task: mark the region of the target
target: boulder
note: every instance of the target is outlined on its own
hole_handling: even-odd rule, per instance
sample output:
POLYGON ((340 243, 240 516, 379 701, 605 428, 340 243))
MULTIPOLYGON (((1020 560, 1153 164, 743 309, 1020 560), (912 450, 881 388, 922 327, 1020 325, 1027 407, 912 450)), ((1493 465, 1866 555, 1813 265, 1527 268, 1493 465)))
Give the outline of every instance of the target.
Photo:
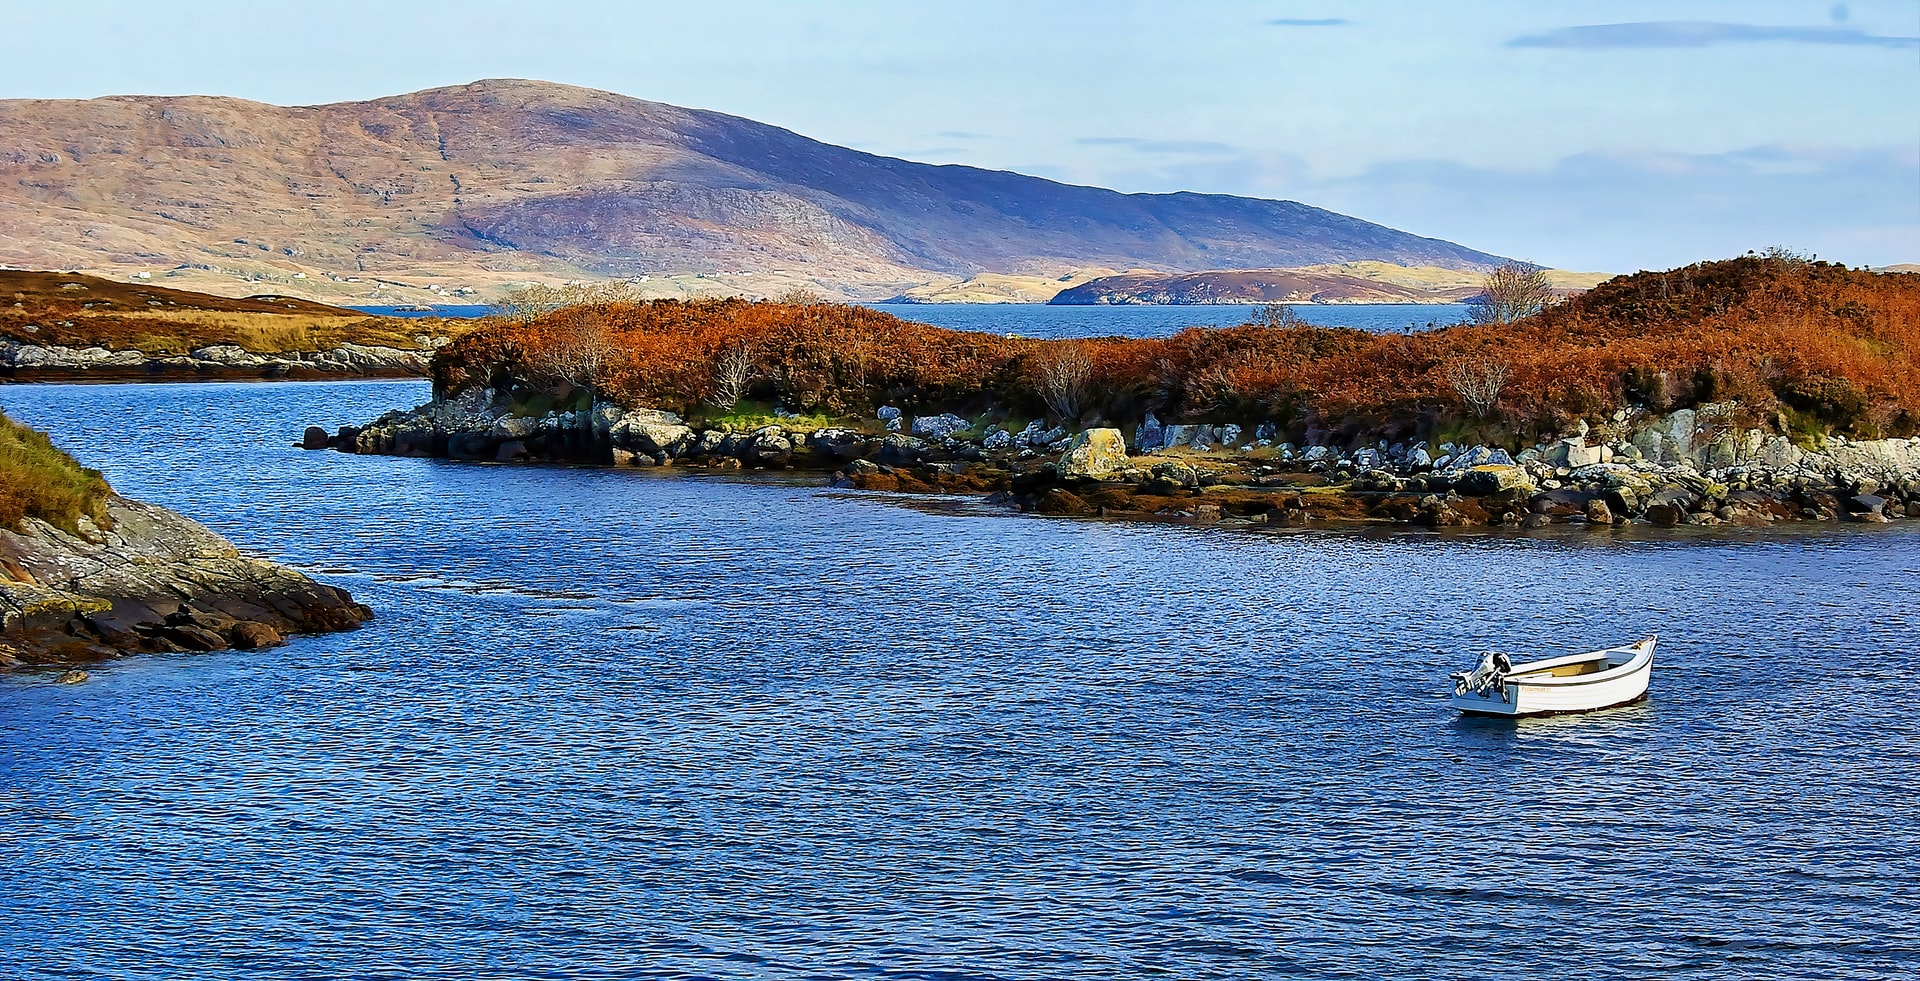
POLYGON ((641 409, 626 413, 613 431, 615 441, 646 453, 665 453, 671 456, 680 455, 693 440, 693 432, 677 414, 659 410, 641 409))
POLYGON ((901 419, 903 413, 901 409, 897 407, 882 405, 876 411, 876 417, 879 421, 886 422, 893 422, 901 419))
POLYGON ((1013 435, 1004 429, 996 428, 986 436, 982 444, 983 448, 990 451, 998 451, 1008 449, 1013 443, 1013 435))
POLYGON ((490 432, 493 437, 502 441, 523 440, 533 435, 538 429, 538 420, 530 417, 516 416, 504 416, 493 423, 490 432))
POLYGON ((1534 489, 1533 481, 1523 468, 1509 464, 1488 463, 1476 466, 1457 476, 1454 481, 1454 488, 1464 495, 1475 496, 1486 496, 1509 491, 1531 493, 1534 489))
POLYGON ((301 447, 306 450, 322 450, 328 448, 330 439, 329 435, 324 428, 317 426, 309 426, 304 430, 301 447))
POLYGON ((1614 519, 1610 508, 1605 500, 1596 498, 1587 502, 1585 511, 1585 515, 1589 523, 1596 526, 1612 525, 1614 519))
POLYGON ((1066 479, 1101 480, 1111 478, 1127 468, 1129 464, 1125 443, 1120 430, 1112 428, 1087 429, 1075 437, 1060 463, 1060 473, 1066 479))
POLYGON ((1135 430, 1135 450, 1144 453, 1164 447, 1165 431, 1163 425, 1153 412, 1149 411, 1145 414, 1142 424, 1135 430))
POLYGON ((945 438, 971 427, 970 421, 951 413, 944 413, 937 416, 918 416, 913 419, 911 429, 913 435, 936 440, 945 438))

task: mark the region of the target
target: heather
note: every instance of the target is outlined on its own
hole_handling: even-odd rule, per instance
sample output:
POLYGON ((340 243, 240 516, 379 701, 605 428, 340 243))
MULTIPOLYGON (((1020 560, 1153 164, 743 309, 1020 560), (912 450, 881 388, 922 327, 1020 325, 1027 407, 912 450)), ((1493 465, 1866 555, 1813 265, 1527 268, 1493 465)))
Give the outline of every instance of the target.
POLYGON ((1920 275, 1874 273, 1777 252, 1624 276, 1514 323, 1468 324, 1386 336, 1302 323, 1284 308, 1260 308, 1246 325, 1222 329, 1192 329, 1161 339, 1040 340, 937 329, 860 307, 790 299, 633 302, 616 296, 490 319, 440 352, 433 368, 442 395, 485 385, 531 408, 606 402, 669 409, 696 418, 721 418, 746 403, 822 416, 869 417, 882 404, 922 413, 1051 418, 1068 426, 1136 420, 1148 410, 1169 421, 1271 421, 1288 433, 1316 439, 1458 436, 1517 443, 1630 408, 1658 413, 1710 404, 1732 405, 1736 421, 1795 435, 1905 436, 1920 429, 1920 275))

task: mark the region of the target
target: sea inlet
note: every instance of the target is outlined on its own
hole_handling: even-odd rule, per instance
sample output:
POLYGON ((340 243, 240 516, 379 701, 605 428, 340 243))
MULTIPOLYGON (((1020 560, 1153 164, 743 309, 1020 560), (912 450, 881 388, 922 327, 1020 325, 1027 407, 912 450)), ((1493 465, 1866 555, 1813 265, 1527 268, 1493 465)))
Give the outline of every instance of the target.
POLYGON ((348 588, 379 615, 364 629, 255 653, 139 657, 100 665, 82 686, 30 671, 0 675, 0 975, 121 978, 1096 977, 1893 977, 1920 973, 1920 712, 1919 535, 1907 524, 1803 529, 1504 533, 1246 531, 1018 517, 976 501, 831 491, 810 479, 487 465, 302 452, 289 446, 307 423, 351 423, 424 400, 425 383, 6 386, 0 405, 104 472, 122 493, 180 509, 254 551, 348 588), (1444 709, 1445 676, 1485 649, 1556 653, 1627 642, 1658 630, 1661 654, 1649 702, 1594 715, 1508 722, 1459 719, 1444 709))

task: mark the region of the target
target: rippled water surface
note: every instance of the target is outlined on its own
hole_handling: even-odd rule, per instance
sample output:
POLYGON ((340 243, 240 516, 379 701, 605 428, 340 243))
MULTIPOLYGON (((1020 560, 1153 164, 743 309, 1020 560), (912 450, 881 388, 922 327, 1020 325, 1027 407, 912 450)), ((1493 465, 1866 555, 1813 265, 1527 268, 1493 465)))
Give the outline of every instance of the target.
POLYGON ((249 547, 348 587, 380 613, 367 629, 259 653, 134 658, 101 666, 87 685, 56 687, 47 673, 0 674, 0 974, 9 977, 912 977, 1907 977, 1920 970, 1920 826, 1915 819, 1920 536, 1903 526, 1670 538, 1234 532, 1007 517, 966 501, 919 505, 783 482, 364 458, 290 449, 303 424, 356 422, 425 396, 420 383, 0 387, 0 408, 48 430, 127 493, 180 508, 249 547), (1610 713, 1513 723, 1461 721, 1441 705, 1442 677, 1484 647, 1558 650, 1626 641, 1654 629, 1663 637, 1652 700, 1610 713))

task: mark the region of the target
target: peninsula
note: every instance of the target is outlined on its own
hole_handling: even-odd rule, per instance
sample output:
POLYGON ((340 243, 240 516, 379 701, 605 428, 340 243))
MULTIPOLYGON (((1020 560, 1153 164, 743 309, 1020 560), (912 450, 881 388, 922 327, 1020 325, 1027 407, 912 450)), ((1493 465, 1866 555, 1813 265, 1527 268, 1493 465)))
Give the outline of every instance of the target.
POLYGON ((1856 270, 1782 252, 1621 277, 1521 318, 1391 336, 1305 325, 1280 306, 1260 308, 1242 327, 1187 330, 1165 339, 1040 340, 934 329, 867 309, 826 303, 586 302, 489 321, 434 354, 435 401, 363 424, 305 433, 308 448, 491 461, 560 460, 641 466, 820 469, 842 485, 876 490, 990 490, 1024 510, 1065 515, 1143 515, 1281 525, 1333 520, 1453 525, 1759 524, 1796 519, 1883 521, 1920 513, 1920 276, 1856 270))

